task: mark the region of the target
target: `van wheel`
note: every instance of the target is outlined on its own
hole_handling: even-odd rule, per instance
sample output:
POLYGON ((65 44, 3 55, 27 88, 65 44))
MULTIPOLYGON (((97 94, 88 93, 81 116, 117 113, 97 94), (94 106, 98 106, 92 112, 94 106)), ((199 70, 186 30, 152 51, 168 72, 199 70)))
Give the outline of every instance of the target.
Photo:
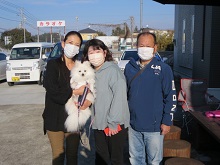
POLYGON ((44 78, 42 73, 41 71, 39 82, 38 80, 38 85, 42 85, 43 84, 43 80, 44 78))
POLYGON ((13 86, 14 84, 14 82, 7 82, 9 86, 13 86))

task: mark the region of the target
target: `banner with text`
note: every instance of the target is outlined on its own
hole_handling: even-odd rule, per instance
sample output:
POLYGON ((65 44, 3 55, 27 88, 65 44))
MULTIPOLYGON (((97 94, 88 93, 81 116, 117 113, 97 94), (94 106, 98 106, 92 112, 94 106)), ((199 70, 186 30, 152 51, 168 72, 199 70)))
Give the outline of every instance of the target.
POLYGON ((61 26, 65 26, 65 21, 63 20, 56 20, 52 21, 37 21, 37 27, 54 27, 61 26))

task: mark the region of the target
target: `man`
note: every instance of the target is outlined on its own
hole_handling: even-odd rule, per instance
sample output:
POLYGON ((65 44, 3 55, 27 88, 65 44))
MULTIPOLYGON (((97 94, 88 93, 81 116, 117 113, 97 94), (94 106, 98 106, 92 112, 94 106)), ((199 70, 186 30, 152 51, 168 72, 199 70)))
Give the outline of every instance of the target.
POLYGON ((137 43, 138 55, 140 58, 137 62, 132 58, 126 66, 124 74, 125 74, 128 88, 128 101, 130 113, 129 142, 129 147, 130 161, 132 165, 141 165, 145 164, 154 165, 158 165, 162 162, 163 156, 163 143, 164 135, 170 131, 170 125, 172 125, 173 113, 176 108, 176 91, 173 77, 173 73, 169 65, 157 59, 154 55, 157 50, 156 42, 156 38, 155 34, 148 32, 142 32, 137 37, 137 43))

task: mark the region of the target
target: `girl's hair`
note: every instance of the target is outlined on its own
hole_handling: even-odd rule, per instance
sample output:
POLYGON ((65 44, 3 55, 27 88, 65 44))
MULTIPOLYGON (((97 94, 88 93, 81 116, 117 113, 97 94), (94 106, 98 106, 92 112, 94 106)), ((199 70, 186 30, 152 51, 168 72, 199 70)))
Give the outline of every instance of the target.
POLYGON ((88 58, 88 50, 91 45, 93 48, 93 50, 98 50, 103 49, 101 50, 107 51, 105 59, 105 61, 113 61, 112 53, 104 43, 104 42, 98 39, 90 39, 92 40, 88 40, 85 44, 85 48, 84 46, 82 61, 86 61, 90 60, 88 58))

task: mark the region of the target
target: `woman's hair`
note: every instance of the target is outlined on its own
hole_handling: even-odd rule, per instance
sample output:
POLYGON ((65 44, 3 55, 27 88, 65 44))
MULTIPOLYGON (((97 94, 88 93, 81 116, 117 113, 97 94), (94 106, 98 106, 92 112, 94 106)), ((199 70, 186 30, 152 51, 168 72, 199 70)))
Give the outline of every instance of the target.
POLYGON ((85 44, 85 48, 84 46, 82 61, 86 61, 90 60, 88 58, 88 50, 91 45, 93 48, 93 50, 98 50, 103 49, 101 50, 107 51, 105 59, 105 61, 113 61, 112 53, 104 43, 104 42, 98 39, 90 39, 92 40, 88 40, 85 44))
POLYGON ((82 37, 80 33, 76 31, 71 31, 67 33, 64 38, 64 42, 66 42, 66 40, 67 40, 69 36, 73 35, 77 35, 80 39, 81 41, 80 48, 81 46, 83 41, 82 37))
MULTIPOLYGON (((64 76, 67 80, 69 77, 69 73, 67 73, 65 72, 65 68, 61 67, 64 66, 60 64, 63 62, 65 63, 65 58, 63 57, 64 55, 64 51, 62 48, 62 55, 57 59, 55 60, 58 62, 59 66, 59 72, 60 70, 63 75, 64 73, 64 76)), ((63 41, 65 42, 68 38, 69 36, 74 35, 78 36, 81 41, 80 46, 81 47, 83 40, 81 34, 76 31, 71 31, 69 32, 65 35, 65 36, 63 41)), ((77 55, 73 57, 72 60, 74 61, 76 60, 78 55, 77 55)))

